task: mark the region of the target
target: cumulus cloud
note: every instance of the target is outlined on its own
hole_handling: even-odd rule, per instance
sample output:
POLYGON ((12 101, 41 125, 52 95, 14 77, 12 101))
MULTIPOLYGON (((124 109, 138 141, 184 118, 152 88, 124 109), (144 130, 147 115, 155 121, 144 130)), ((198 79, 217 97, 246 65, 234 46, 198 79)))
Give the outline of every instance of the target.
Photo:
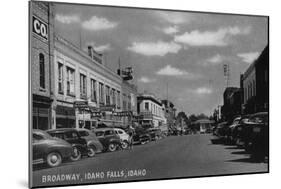
POLYGON ((142 77, 137 81, 144 83, 149 83, 154 82, 157 80, 153 79, 143 76, 144 77, 142 77))
POLYGON ((179 30, 177 26, 169 26, 171 27, 167 27, 163 29, 163 32, 167 34, 174 34, 178 32, 179 30))
POLYGON ((157 75, 172 76, 181 77, 183 78, 194 79, 199 77, 200 76, 192 73, 190 73, 184 70, 173 67, 170 65, 168 65, 163 68, 162 68, 156 72, 157 75))
POLYGON ((168 53, 176 53, 182 48, 181 45, 178 44, 173 42, 167 42, 159 41, 157 42, 134 42, 131 46, 127 48, 128 50, 133 52, 147 56, 164 56, 168 53))
POLYGON ((174 39, 177 43, 178 42, 192 46, 226 46, 228 45, 227 41, 228 37, 232 36, 241 35, 245 35, 250 33, 250 27, 241 28, 236 26, 232 27, 220 28, 218 30, 214 31, 204 31, 194 30, 190 32, 185 32, 184 34, 175 36, 174 39))
POLYGON ((217 65, 223 62, 224 58, 224 57, 219 54, 217 54, 207 59, 203 64, 204 65, 217 65))
POLYGON ((248 53, 240 53, 236 55, 241 58, 242 58, 243 61, 247 63, 251 63, 258 58, 259 54, 259 52, 250 52, 248 53))
POLYGON ((95 31, 102 30, 111 29, 117 26, 118 24, 115 22, 110 21, 105 18, 94 16, 92 17, 88 20, 83 22, 82 25, 83 28, 89 30, 95 31))
POLYGON ((80 21, 80 17, 77 15, 70 15, 56 14, 55 19, 60 22, 64 24, 67 24, 76 23, 80 21))
POLYGON ((160 12, 156 12, 158 16, 165 20, 166 21, 173 24, 178 24, 187 23, 189 22, 191 17, 190 14, 181 12, 170 12, 164 11, 166 12, 161 11, 160 12))

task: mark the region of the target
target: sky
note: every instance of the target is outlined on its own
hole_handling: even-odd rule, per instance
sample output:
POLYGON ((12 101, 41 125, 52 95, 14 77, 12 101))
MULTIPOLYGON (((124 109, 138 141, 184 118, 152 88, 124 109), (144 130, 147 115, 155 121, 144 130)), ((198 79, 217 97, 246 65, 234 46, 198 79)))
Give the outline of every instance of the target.
POLYGON ((87 46, 92 45, 97 52, 104 54, 106 66, 115 71, 117 70, 119 59, 122 67, 132 66, 134 71, 134 82, 138 87, 140 93, 146 91, 155 94, 158 98, 168 99, 174 103, 178 111, 184 111, 187 115, 203 113, 210 116, 214 109, 223 102, 223 92, 226 86, 226 80, 223 69, 224 64, 229 66, 229 86, 239 87, 240 74, 245 72, 248 67, 259 55, 268 43, 268 23, 266 17, 202 13, 198 12, 184 12, 144 9, 132 9, 116 7, 64 4, 55 4, 55 32, 82 49, 87 52, 87 46))

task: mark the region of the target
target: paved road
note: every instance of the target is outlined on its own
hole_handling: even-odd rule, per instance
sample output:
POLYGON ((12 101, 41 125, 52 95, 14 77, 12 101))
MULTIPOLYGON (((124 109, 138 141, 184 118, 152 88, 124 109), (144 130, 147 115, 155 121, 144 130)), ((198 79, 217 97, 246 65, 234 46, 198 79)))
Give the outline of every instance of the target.
POLYGON ((264 163, 256 163, 251 161, 248 154, 245 154, 244 149, 239 149, 234 146, 218 145, 211 144, 212 135, 201 135, 173 136, 154 142, 143 145, 134 146, 133 150, 126 150, 110 153, 102 153, 93 158, 86 158, 79 161, 66 163, 57 168, 38 169, 33 173, 35 186, 46 185, 52 185, 87 183, 98 183, 112 181, 136 180, 179 177, 190 177, 208 175, 233 174, 238 173, 266 172, 268 168, 268 164, 264 163), (77 175, 69 175, 75 173, 77 175))

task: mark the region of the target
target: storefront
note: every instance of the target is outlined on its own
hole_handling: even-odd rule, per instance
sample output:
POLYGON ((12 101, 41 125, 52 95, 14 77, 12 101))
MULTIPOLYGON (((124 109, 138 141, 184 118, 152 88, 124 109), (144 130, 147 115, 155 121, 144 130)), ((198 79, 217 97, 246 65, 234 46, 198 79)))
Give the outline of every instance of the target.
POLYGON ((56 110, 56 128, 75 128, 76 119, 75 116, 75 109, 72 107, 65 106, 59 105, 57 105, 56 110))
POLYGON ((51 125, 50 121, 51 116, 50 115, 51 99, 47 97, 42 96, 33 94, 33 98, 32 100, 33 104, 32 111, 33 119, 32 121, 33 125, 33 129, 37 129, 46 130, 50 129, 50 125, 51 125))

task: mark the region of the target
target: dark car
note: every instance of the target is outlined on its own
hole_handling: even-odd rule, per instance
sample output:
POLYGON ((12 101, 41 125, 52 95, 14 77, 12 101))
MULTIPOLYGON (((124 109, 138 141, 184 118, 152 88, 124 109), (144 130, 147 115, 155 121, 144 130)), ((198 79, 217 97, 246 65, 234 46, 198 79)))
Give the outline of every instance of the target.
POLYGON ((221 138, 223 138, 226 134, 227 128, 228 130, 229 124, 226 122, 222 122, 218 124, 214 132, 215 135, 221 138))
POLYGON ((92 149, 87 147, 87 141, 83 138, 82 138, 77 130, 73 128, 64 128, 60 129, 55 129, 46 131, 53 137, 57 137, 56 138, 62 139, 70 143, 73 147, 73 154, 70 158, 74 161, 80 160, 82 156, 87 156, 91 157, 93 153, 92 154, 92 149))
POLYGON ((53 138, 47 133, 41 130, 38 130, 34 129, 32 135, 32 142, 33 160, 33 164, 46 163, 47 163, 48 166, 53 167, 59 166, 64 160, 68 160, 71 156, 73 152, 73 149, 71 145, 67 142, 63 140, 53 138))
POLYGON ((244 127, 245 123, 247 123, 249 119, 250 115, 244 115, 239 118, 238 117, 230 127, 230 139, 232 143, 237 145, 239 146, 243 146, 244 144, 243 140, 242 142, 243 130, 247 127, 244 127))
POLYGON ((151 137, 147 130, 141 127, 137 127, 135 130, 135 134, 133 136, 133 144, 145 144, 151 141, 151 137))
POLYGON ((99 141, 100 141, 104 148, 104 151, 108 151, 112 152, 115 151, 121 147, 121 141, 120 137, 116 134, 113 128, 98 128, 93 131, 96 135, 99 141))
POLYGON ((155 141, 161 138, 161 130, 157 128, 152 128, 148 129, 148 132, 152 141, 155 141))
POLYGON ((93 149, 88 153, 93 153, 89 155, 91 156, 91 157, 95 155, 97 153, 101 153, 103 150, 103 146, 97 137, 95 133, 87 129, 83 129, 79 128, 81 129, 77 129, 81 137, 85 139, 87 142, 87 147, 93 149))
POLYGON ((269 131, 268 116, 268 112, 261 112, 252 115, 249 120, 249 123, 251 123, 251 132, 249 136, 249 142, 247 146, 246 146, 250 152, 251 152, 253 157, 258 159, 262 159, 266 156, 268 156, 269 144, 269 131))

